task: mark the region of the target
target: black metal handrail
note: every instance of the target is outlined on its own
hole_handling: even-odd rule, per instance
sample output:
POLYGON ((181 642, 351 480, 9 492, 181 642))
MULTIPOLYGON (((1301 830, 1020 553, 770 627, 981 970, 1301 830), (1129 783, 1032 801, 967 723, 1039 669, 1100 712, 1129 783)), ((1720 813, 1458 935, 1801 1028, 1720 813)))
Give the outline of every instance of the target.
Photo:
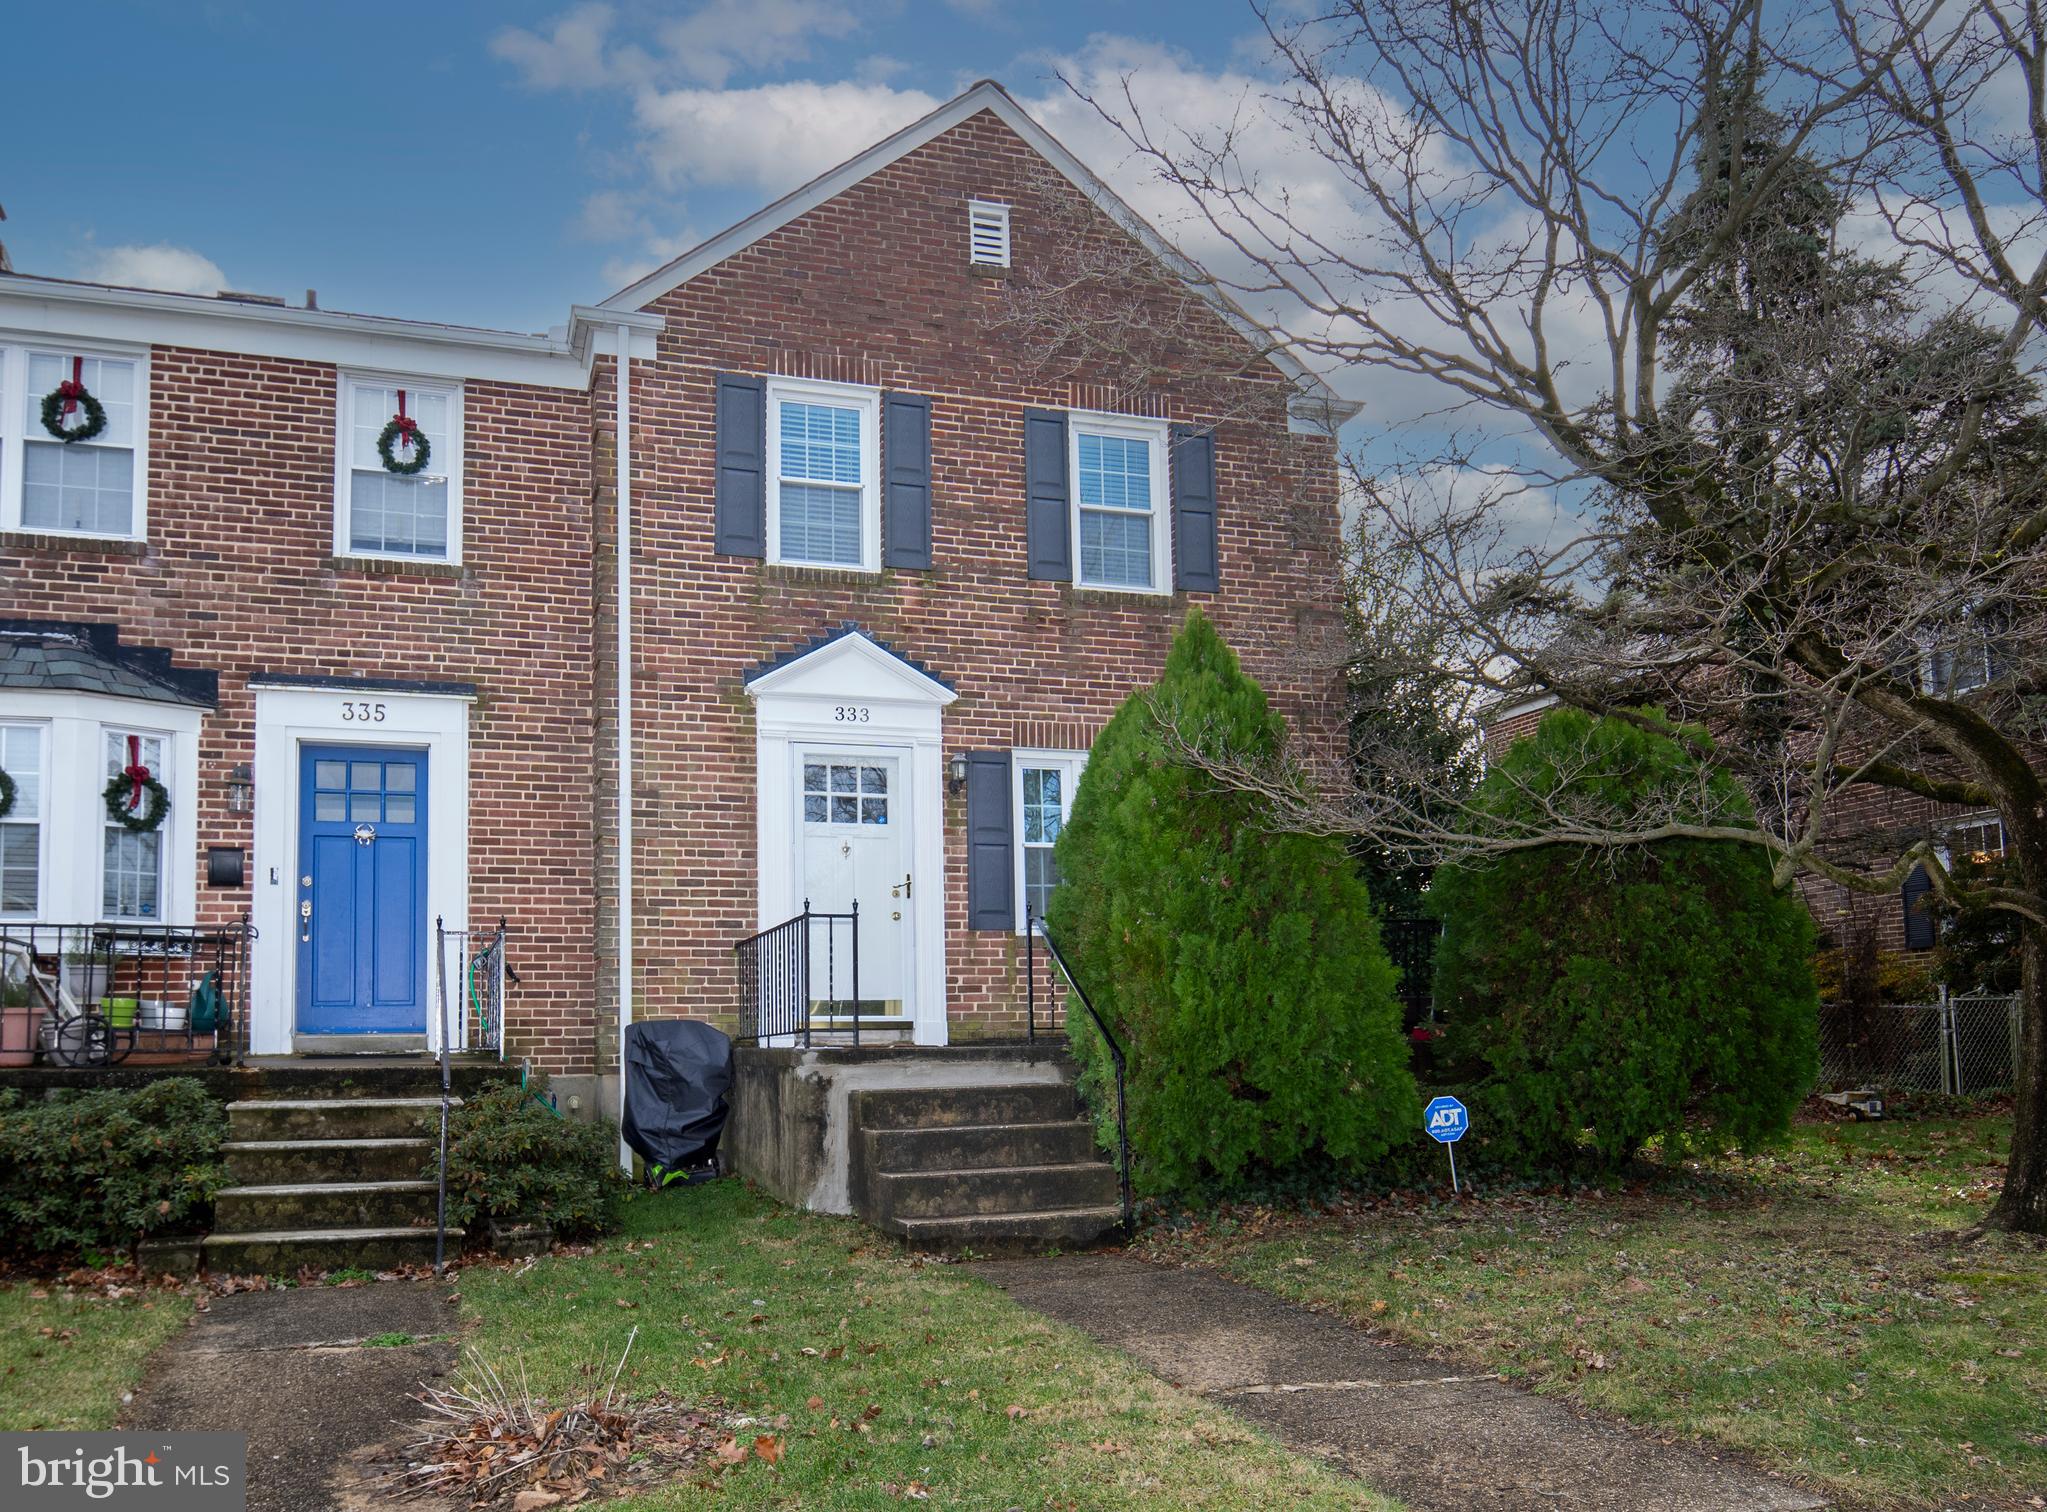
POLYGON ((848 938, 845 956, 849 973, 852 1045, 859 1046, 862 1008, 859 975, 859 911, 857 899, 846 913, 814 911, 807 898, 801 913, 737 942, 734 947, 740 984, 739 1041, 752 1042, 800 1035, 803 1048, 810 1048, 819 1003, 827 1005, 833 1019, 842 1001, 837 994, 840 967, 839 930, 843 924, 848 938), (822 928, 825 997, 819 999, 813 991, 819 955, 817 937, 822 928))
POLYGON ((451 1057, 454 1039, 460 1037, 464 1050, 494 1052, 501 1062, 504 1058, 504 1014, 506 981, 519 982, 506 957, 507 923, 502 915, 492 930, 447 930, 443 917, 437 916, 435 957, 437 974, 438 1064, 440 1083, 437 1178, 435 1274, 442 1274, 445 1267, 447 1161, 452 1092, 451 1057), (456 946, 462 1006, 457 1011, 457 1030, 452 1034, 447 1001, 448 986, 447 953, 451 942, 456 946), (486 942, 472 954, 469 948, 472 938, 481 938, 486 942))
MULTIPOLYGON (((1131 1157, 1127 1121, 1127 1065, 1124 1049, 1106 1024, 1042 920, 1026 906, 1027 1036, 1035 1041, 1037 1018, 1037 975, 1034 963, 1036 943, 1042 940, 1049 958, 1066 980, 1071 998, 1077 998, 1110 1054, 1115 1078, 1118 1171, 1123 1227, 1127 1236, 1135 1227, 1130 1171, 1131 1157)), ((1048 971, 1046 985, 1048 1030, 1053 1027, 1052 1016, 1056 1009, 1055 984, 1048 971)))
POLYGON ((255 931, 246 910, 236 925, 208 930, 141 921, 70 924, 16 922, 0 924, 0 1047, 10 1058, 25 1054, 71 1068, 119 1064, 137 1053, 230 1061, 247 1053, 249 957, 255 931))

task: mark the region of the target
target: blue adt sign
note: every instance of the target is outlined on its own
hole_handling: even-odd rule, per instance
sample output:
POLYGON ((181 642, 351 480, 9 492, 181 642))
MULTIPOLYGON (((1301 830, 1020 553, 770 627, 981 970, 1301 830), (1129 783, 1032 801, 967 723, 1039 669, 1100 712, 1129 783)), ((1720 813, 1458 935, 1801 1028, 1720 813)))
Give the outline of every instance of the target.
POLYGON ((1441 1143, 1450 1144, 1460 1140, 1469 1129, 1469 1114, 1465 1106, 1455 1097, 1441 1096, 1432 1100, 1425 1109, 1425 1129, 1429 1136, 1441 1143))

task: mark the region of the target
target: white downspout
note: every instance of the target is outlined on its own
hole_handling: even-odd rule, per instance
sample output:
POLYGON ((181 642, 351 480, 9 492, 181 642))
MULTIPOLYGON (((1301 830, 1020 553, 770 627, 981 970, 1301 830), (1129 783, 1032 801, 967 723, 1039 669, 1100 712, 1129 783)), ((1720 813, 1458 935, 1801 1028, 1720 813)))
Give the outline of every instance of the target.
MULTIPOLYGON (((617 328, 616 385, 616 560, 618 724, 617 729, 618 956, 619 1110, 622 1130, 626 1093, 626 1036, 632 1022, 634 974, 633 838, 632 796, 634 784, 632 690, 632 635, 630 565, 631 556, 630 327, 622 322, 617 328)), ((618 1155, 622 1169, 631 1173, 632 1154, 621 1133, 618 1155)))

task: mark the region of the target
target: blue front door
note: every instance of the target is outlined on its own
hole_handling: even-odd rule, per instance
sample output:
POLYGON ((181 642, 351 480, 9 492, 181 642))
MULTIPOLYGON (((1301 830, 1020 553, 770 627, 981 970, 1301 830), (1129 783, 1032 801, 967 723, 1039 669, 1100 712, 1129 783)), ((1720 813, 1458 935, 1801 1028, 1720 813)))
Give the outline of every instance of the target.
POLYGON ((423 1033, 426 1027, 425 950, 428 754, 371 747, 307 746, 301 748, 298 892, 294 922, 297 927, 297 1029, 300 1034, 423 1033))

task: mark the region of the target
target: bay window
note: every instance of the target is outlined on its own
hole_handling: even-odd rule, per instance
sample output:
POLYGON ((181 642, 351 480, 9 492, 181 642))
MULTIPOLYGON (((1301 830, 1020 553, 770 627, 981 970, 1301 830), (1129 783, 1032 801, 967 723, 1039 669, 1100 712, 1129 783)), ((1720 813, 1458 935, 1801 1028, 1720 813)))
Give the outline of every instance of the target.
POLYGON ((13 804, 0 819, 0 916, 35 917, 42 893, 45 772, 45 730, 40 724, 0 724, 0 767, 14 783, 13 804))
MULTIPOLYGON (((145 832, 131 831, 102 806, 102 917, 109 920, 153 920, 162 917, 163 828, 145 832)), ((130 751, 157 781, 171 788, 172 776, 165 764, 167 741, 160 735, 109 729, 103 732, 105 767, 102 785, 122 776, 131 767, 130 751)), ((150 798, 145 790, 139 805, 146 809, 150 798)))

